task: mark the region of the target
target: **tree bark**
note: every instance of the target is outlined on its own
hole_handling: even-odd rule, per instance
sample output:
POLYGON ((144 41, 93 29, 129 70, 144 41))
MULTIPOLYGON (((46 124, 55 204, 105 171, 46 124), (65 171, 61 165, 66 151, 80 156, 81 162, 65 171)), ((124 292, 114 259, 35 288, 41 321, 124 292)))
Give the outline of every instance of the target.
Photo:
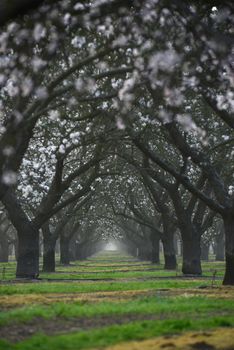
POLYGON ((218 227, 220 228, 220 230, 219 234, 215 236, 215 260, 218 261, 224 261, 225 259, 224 254, 225 248, 225 244, 224 233, 223 224, 222 227, 218 227))
POLYGON ((7 235, 3 233, 2 235, 1 233, 0 242, 0 262, 8 262, 9 254, 9 245, 7 235))
POLYGON ((200 239, 200 235, 197 234, 196 235, 194 231, 190 236, 191 237, 182 237, 183 247, 183 257, 182 270, 183 274, 188 275, 200 275, 202 274, 201 263, 201 256, 200 239))
POLYGON ((201 262, 201 249, 200 245, 201 239, 201 232, 197 229, 195 224, 193 224, 192 217, 192 212, 184 209, 181 197, 177 191, 171 191, 170 194, 173 201, 178 223, 178 226, 181 233, 182 242, 183 246, 183 255, 182 270, 183 274, 188 275, 202 275, 201 262))
POLYGON ((13 243, 14 247, 14 252, 16 261, 18 261, 18 255, 19 257, 18 248, 18 237, 16 237, 13 243))
POLYGON ((164 259, 164 269, 169 270, 175 270, 177 266, 177 263, 174 248, 174 244, 173 240, 170 240, 166 238, 162 240, 163 245, 164 259))
POLYGON ((69 246, 70 240, 66 237, 61 237, 60 240, 60 263, 64 265, 69 265, 70 263, 70 259, 69 246))
POLYGON ((208 261, 209 261, 209 250, 210 244, 202 242, 201 243, 201 260, 208 261))
POLYGON ((27 225, 21 226, 21 230, 17 229, 18 239, 18 258, 17 263, 16 278, 28 278, 33 279, 38 277, 39 273, 39 230, 31 224, 27 225))
POLYGON ((51 233, 49 227, 49 225, 44 226, 42 230, 43 234, 43 272, 55 272, 55 252, 56 240, 51 233))
POLYGON ((162 242, 163 246, 164 260, 164 269, 169 270, 175 270, 177 266, 174 243, 174 234, 172 230, 172 227, 164 222, 163 221, 163 226, 164 236, 162 242))
POLYGON ((15 194, 12 190, 8 190, 7 192, 1 200, 5 207, 9 215, 11 221, 15 228, 16 228, 18 240, 18 253, 16 275, 17 278, 31 278, 29 279, 37 278, 39 274, 39 227, 33 224, 23 210, 20 203, 17 198, 15 194))
POLYGON ((226 262, 225 273, 223 283, 225 285, 234 285, 234 213, 231 213, 228 215, 223 216, 225 235, 225 258, 226 262))
POLYGON ((150 238, 152 246, 152 251, 151 262, 155 264, 159 264, 160 262, 160 256, 159 252, 160 250, 159 245, 160 239, 156 232, 152 232, 150 236, 150 238))

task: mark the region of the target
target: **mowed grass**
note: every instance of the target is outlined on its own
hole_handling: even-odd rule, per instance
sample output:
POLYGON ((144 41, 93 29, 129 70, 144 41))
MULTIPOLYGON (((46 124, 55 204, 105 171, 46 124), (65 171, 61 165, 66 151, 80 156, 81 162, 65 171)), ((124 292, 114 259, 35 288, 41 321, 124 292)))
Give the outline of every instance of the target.
MULTIPOLYGON (((43 281, 44 279, 53 280, 64 279, 81 280, 85 279, 89 280, 106 279, 142 279, 164 277, 166 278, 171 277, 173 278, 182 276, 182 265, 181 258, 178 258, 178 266, 176 270, 170 270, 168 271, 163 269, 163 259, 161 256, 161 264, 153 264, 147 261, 140 261, 123 256, 114 254, 113 256, 109 255, 105 255, 100 257, 95 257, 86 261, 80 261, 72 262, 70 266, 61 266, 57 260, 56 273, 48 273, 40 272, 40 277, 43 281)), ((212 278, 215 274, 215 278, 222 279, 224 274, 224 262, 218 262, 214 261, 210 262, 206 262, 202 261, 202 267, 203 273, 202 277, 207 278, 212 278)), ((0 281, 15 280, 16 263, 12 261, 8 263, 0 263, 0 281)))
POLYGON ((11 350, 15 349, 22 350, 30 350, 34 349, 41 350, 59 350, 102 349, 109 346, 123 342, 134 340, 143 340, 162 335, 175 334, 183 331, 207 329, 210 329, 218 327, 234 327, 234 317, 224 317, 222 318, 211 318, 191 320, 190 318, 187 318, 179 320, 172 320, 150 321, 134 322, 124 325, 116 325, 90 331, 74 333, 64 335, 50 336, 50 337, 43 334, 39 334, 21 342, 13 345, 5 341, 0 341, 0 350, 11 350))
POLYGON ((148 314, 158 315, 160 317, 164 317, 166 314, 180 317, 185 316, 195 317, 199 314, 199 317, 205 317, 209 313, 218 314, 222 309, 222 314, 229 313, 234 313, 234 305, 233 300, 220 300, 216 299, 208 300, 208 298, 200 296, 190 296, 184 295, 181 297, 169 297, 157 294, 155 296, 141 297, 137 297, 133 300, 119 301, 92 303, 87 302, 65 303, 61 302, 48 305, 41 305, 36 303, 32 305, 15 309, 11 309, 7 311, 2 311, 0 315, 0 325, 5 325, 16 321, 19 322, 26 322, 31 320, 36 317, 51 319, 57 317, 69 318, 72 317, 94 317, 107 315, 148 314))
POLYGON ((6 334, 0 342, 0 349, 32 349, 51 350, 100 349, 126 341, 147 339, 166 334, 173 334, 191 330, 202 330, 220 327, 234 327, 234 289, 221 287, 221 279, 213 280, 212 274, 222 276, 224 271, 224 262, 203 262, 204 278, 180 278, 180 266, 177 271, 163 271, 163 265, 153 265, 148 262, 142 262, 130 257, 114 252, 105 252, 86 261, 73 262, 71 266, 57 266, 58 273, 48 274, 41 274, 42 280, 33 282, 28 281, 24 283, 14 281, 15 262, 11 262, 0 267, 5 266, 4 279, 0 286, 0 333, 2 328, 6 334), (22 327, 26 328, 35 323, 43 324, 43 320, 49 324, 54 324, 54 331, 48 335, 46 329, 29 335, 17 342, 17 328, 22 334, 22 327), (61 330, 56 332, 56 322, 73 322, 73 327, 76 320, 89 320, 90 329, 66 329, 66 334, 60 334, 61 330), (104 326, 97 327, 98 321, 92 327, 92 320, 110 319, 110 326, 107 321, 104 326), (14 341, 8 339, 7 333, 11 333, 14 328, 14 341), (62 281, 71 277, 72 281, 62 281), (111 324, 117 321, 122 324, 111 324))

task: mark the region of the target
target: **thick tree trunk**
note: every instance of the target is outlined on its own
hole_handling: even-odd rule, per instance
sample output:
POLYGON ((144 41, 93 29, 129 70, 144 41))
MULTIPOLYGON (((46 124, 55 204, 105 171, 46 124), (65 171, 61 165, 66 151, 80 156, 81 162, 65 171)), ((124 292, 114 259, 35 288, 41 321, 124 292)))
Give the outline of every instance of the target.
POLYGON ((76 240, 77 239, 73 237, 72 241, 71 239, 70 248, 70 261, 74 261, 77 260, 76 257, 76 251, 78 243, 76 240))
POLYGON ((8 262, 9 254, 9 246, 7 236, 4 234, 2 234, 0 238, 0 262, 8 262))
POLYGON ((69 246, 70 240, 66 237, 61 237, 60 240, 60 263, 65 265, 69 265, 70 263, 70 259, 69 246))
POLYGON ((215 236, 215 260, 218 261, 224 261, 225 243, 224 235, 223 224, 222 226, 220 229, 221 229, 218 235, 215 236))
POLYGON ((209 261, 209 250, 210 244, 202 242, 201 243, 201 260, 208 261, 209 261))
POLYGON ((17 236, 13 243, 14 247, 14 252, 16 261, 18 261, 19 252, 18 251, 18 244, 19 246, 18 242, 18 238, 17 236))
POLYGON ((28 278, 33 279, 38 277, 39 273, 39 230, 35 228, 32 224, 27 225, 23 225, 22 228, 17 230, 18 238, 18 255, 16 275, 17 278, 28 278))
MULTIPOLYGON (((174 207, 176 214, 178 223, 178 227, 181 233, 183 247, 182 249, 183 253, 182 260, 183 258, 182 266, 182 270, 183 274, 188 275, 202 275, 201 262, 201 249, 200 245, 201 239, 201 233, 193 222, 192 214, 191 210, 185 210, 181 197, 177 191, 171 191, 170 194, 173 201, 174 207)), ((196 212, 195 214, 199 214, 196 220, 199 224, 198 217, 200 220, 201 213, 199 209, 199 213, 196 212)), ((204 209, 202 212, 204 213, 204 209)))
POLYGON ((160 239, 158 235, 156 233, 152 232, 150 237, 152 246, 152 251, 151 262, 155 264, 159 264, 160 262, 160 256, 159 251, 160 253, 160 247, 159 242, 160 244, 160 239))
POLYGON ((56 239, 50 231, 49 223, 45 223, 42 228, 43 238, 43 269, 42 267, 43 272, 55 272, 55 253, 56 239))
POLYGON ((55 272, 55 250, 56 240, 53 239, 48 237, 44 237, 43 242, 44 249, 43 252, 43 272, 55 272))
POLYGON ((164 269, 169 270, 175 270, 177 266, 174 243, 174 235, 169 226, 167 231, 164 226, 164 237, 162 241, 163 246, 164 260, 164 269))
POLYGON ((178 246, 179 240, 177 234, 174 234, 174 239, 173 237, 174 243, 174 249, 176 257, 178 254, 179 256, 178 246))
POLYGON ((148 250, 147 248, 145 249, 139 248, 139 258, 144 261, 151 261, 152 255, 152 249, 151 251, 150 246, 148 250))
POLYGON ((164 269, 167 270, 176 270, 177 264, 176 260, 175 247, 174 237, 175 227, 170 221, 170 217, 167 215, 163 215, 163 238, 162 242, 163 246, 164 262, 164 269))
POLYGON ((182 270, 183 274, 188 275, 200 275, 202 274, 201 263, 201 255, 200 240, 200 236, 195 234, 195 232, 188 237, 184 237, 183 240, 183 257, 182 270))
POLYGON ((225 253, 226 265, 224 278, 223 283, 225 285, 234 285, 234 213, 232 213, 228 215, 223 217, 225 234, 225 253))
POLYGON ((75 260, 83 260, 83 252, 82 245, 80 243, 76 243, 75 250, 75 260))
POLYGON ((29 279, 37 278, 39 274, 39 228, 31 222, 26 214, 23 210, 15 194, 12 190, 8 190, 4 197, 1 199, 9 215, 11 221, 17 231, 18 241, 18 254, 16 274, 16 278, 31 278, 29 279))

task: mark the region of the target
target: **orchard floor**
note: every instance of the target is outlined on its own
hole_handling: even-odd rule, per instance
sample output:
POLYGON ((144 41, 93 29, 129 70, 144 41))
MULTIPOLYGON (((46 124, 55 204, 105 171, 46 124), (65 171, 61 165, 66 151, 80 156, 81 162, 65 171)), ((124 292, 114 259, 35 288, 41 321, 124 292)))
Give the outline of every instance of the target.
POLYGON ((198 278, 185 277, 181 275, 180 266, 177 271, 163 271, 163 265, 154 265, 114 251, 105 251, 84 261, 77 261, 68 266, 58 265, 56 273, 41 273, 39 281, 20 281, 14 279, 15 269, 15 261, 0 265, 0 350, 18 349, 25 350, 74 350, 78 349, 135 350, 154 350, 158 349, 171 350, 187 349, 192 350, 213 350, 218 349, 229 350, 234 349, 234 287, 223 287, 221 284, 224 271, 224 262, 203 262, 203 276, 198 278))

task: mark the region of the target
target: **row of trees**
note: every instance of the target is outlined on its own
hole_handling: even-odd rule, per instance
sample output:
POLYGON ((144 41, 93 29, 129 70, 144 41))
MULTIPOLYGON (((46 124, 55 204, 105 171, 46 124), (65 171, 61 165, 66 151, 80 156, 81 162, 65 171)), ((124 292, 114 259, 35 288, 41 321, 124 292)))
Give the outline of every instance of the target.
POLYGON ((215 222, 222 220, 225 233, 226 271, 223 284, 234 284, 234 237, 233 134, 234 120, 233 116, 232 67, 233 22, 232 5, 228 2, 216 6, 193 2, 185 4, 152 1, 148 0, 143 3, 136 1, 127 2, 115 1, 109 3, 93 1, 88 6, 85 2, 61 1, 52 4, 48 2, 23 19, 7 24, 1 36, 1 64, 3 73, 0 78, 2 103, 0 107, 2 120, 0 144, 0 198, 10 221, 17 231, 18 245, 17 277, 37 277, 39 273, 39 233, 42 229, 44 240, 44 252, 48 251, 48 264, 53 261, 54 243, 62 229, 65 233, 64 243, 74 232, 79 231, 82 214, 88 216, 86 206, 98 206, 94 225, 98 227, 101 205, 105 210, 109 205, 112 211, 111 219, 125 215, 125 220, 132 220, 132 216, 144 230, 143 225, 152 231, 152 244, 156 246, 157 236, 163 240, 166 266, 175 267, 176 261, 173 249, 173 236, 177 229, 180 233, 183 244, 183 272, 187 274, 201 274, 200 256, 201 237, 215 227, 215 222), (102 195, 108 187, 112 187, 119 181, 132 185, 115 193, 102 195))

